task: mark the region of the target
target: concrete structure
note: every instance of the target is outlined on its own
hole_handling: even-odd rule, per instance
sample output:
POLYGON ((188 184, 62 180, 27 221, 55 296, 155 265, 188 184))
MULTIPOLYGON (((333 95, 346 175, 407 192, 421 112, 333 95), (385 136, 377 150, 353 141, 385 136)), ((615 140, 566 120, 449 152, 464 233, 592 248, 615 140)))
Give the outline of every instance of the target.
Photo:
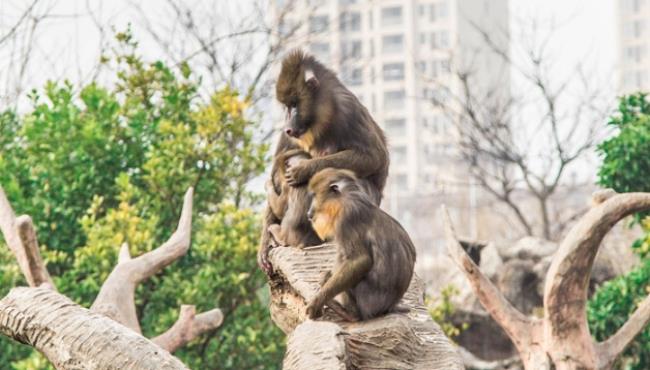
MULTIPOLYGON (((298 46, 309 51, 337 72, 346 85, 359 97, 385 132, 389 141, 391 156, 390 174, 383 207, 406 227, 420 252, 418 257, 421 267, 442 248, 442 230, 437 213, 442 202, 448 205, 461 235, 479 237, 477 204, 480 194, 472 185, 468 173, 456 159, 454 126, 447 115, 431 103, 435 98, 450 106, 459 92, 454 70, 470 70, 474 76, 474 83, 485 87, 497 85, 509 94, 509 73, 495 54, 487 52, 483 38, 476 27, 489 32, 491 36, 504 42, 509 31, 508 0, 306 0, 298 2, 280 28, 280 33, 299 25, 300 32, 295 45, 287 45, 287 49, 298 46)), ((280 0, 277 5, 286 5, 289 0, 280 0)))
POLYGON ((620 93, 630 93, 642 90, 650 90, 650 56, 649 52, 650 44, 650 0, 623 0, 617 2, 619 15, 619 41, 620 93))

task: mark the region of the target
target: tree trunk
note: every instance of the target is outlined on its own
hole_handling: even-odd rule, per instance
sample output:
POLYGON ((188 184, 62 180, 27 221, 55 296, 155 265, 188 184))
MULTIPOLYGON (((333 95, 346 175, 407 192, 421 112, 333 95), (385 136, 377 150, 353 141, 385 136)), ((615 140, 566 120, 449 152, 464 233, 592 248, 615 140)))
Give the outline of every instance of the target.
POLYGON ((37 349, 58 369, 65 370, 90 369, 136 369, 149 370, 162 369, 166 370, 187 369, 179 360, 147 339, 128 328, 102 315, 94 313, 79 306, 65 297, 47 288, 14 288, 7 296, 0 301, 0 333, 37 349))
POLYGON ((322 273, 331 270, 336 253, 334 245, 325 245, 303 249, 284 247, 273 248, 269 256, 276 272, 270 282, 272 295, 271 314, 274 321, 289 337, 283 370, 322 369, 404 369, 451 370, 464 368, 457 348, 444 334, 440 328, 431 318, 423 302, 424 293, 421 280, 415 275, 409 289, 400 303, 405 308, 404 312, 394 313, 367 321, 352 323, 344 321, 328 308, 322 320, 314 321, 305 318, 305 302, 318 292, 318 282, 322 273))

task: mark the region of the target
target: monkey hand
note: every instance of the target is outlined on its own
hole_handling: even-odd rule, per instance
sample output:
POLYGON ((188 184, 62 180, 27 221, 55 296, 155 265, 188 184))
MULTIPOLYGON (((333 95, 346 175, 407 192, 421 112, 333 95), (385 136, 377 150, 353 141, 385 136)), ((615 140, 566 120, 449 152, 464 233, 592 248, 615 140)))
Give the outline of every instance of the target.
POLYGON ((311 168, 310 164, 311 160, 305 160, 290 167, 286 170, 285 175, 286 180, 288 184, 295 187, 304 184, 309 181, 309 180, 313 174, 311 168))
POLYGON ((324 302, 323 302, 319 299, 318 295, 311 300, 307 306, 306 311, 307 316, 311 319, 316 319, 322 316, 323 314, 323 310, 324 302))

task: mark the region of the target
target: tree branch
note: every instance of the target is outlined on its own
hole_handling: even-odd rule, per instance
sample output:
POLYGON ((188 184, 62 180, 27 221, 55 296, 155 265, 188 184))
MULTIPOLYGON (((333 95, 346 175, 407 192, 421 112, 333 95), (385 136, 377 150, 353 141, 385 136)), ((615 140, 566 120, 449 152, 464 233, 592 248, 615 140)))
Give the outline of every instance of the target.
POLYGON ((544 297, 544 305, 546 309, 546 320, 552 337, 556 338, 585 340, 590 337, 586 317, 586 307, 589 279, 595 258, 602 240, 607 232, 621 219, 631 214, 645 210, 650 209, 650 193, 629 193, 614 195, 610 192, 598 192, 593 196, 595 205, 567 234, 554 256, 550 267, 547 273, 544 297), (578 323, 575 325, 566 325, 567 322, 578 323))
POLYGON ((650 296, 647 296, 639 305, 637 309, 617 332, 605 341, 597 344, 599 360, 601 364, 601 368, 608 368, 602 365, 612 365, 616 359, 640 332, 645 329, 650 321, 650 296))
POLYGON ((0 301, 0 333, 22 343, 32 346, 38 350, 58 369, 80 369, 97 370, 110 368, 131 369, 187 369, 179 360, 142 336, 106 317, 92 312, 76 304, 67 298, 51 290, 43 288, 14 288, 7 296, 0 301))
POLYGON ((534 327, 540 325, 539 321, 527 317, 510 304, 503 295, 486 276, 482 274, 479 268, 472 260, 457 239, 449 215, 445 206, 442 206, 442 210, 446 241, 449 253, 452 258, 461 269, 467 278, 474 292, 481 303, 486 310, 492 317, 505 331, 519 349, 527 347, 526 344, 530 343, 532 339, 533 333, 538 332, 534 327))
POLYGON ((157 273, 177 259, 186 254, 190 245, 192 214, 192 201, 193 189, 189 188, 185 195, 181 215, 177 229, 163 245, 156 249, 131 260, 123 245, 120 254, 120 261, 103 284, 95 301, 91 307, 92 311, 104 314, 109 317, 139 333, 141 332, 135 308, 134 296, 136 287, 139 283, 157 273))
POLYGON ((36 234, 30 217, 25 215, 16 218, 13 210, 1 186, 0 188, 0 229, 10 250, 14 255, 22 272, 26 279, 29 286, 33 287, 37 287, 43 284, 52 289, 55 288, 51 278, 40 255, 36 234))
POLYGON ((171 353, 182 347, 203 333, 218 328, 223 322, 223 315, 220 309, 215 309, 196 315, 195 312, 195 306, 191 305, 181 305, 179 317, 175 324, 164 333, 152 339, 153 342, 171 353))

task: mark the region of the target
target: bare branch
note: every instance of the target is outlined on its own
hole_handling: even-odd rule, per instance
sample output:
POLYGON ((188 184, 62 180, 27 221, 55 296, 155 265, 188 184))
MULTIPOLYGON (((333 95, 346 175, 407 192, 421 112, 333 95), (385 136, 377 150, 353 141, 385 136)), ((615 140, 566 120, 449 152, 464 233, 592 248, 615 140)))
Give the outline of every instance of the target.
POLYGON ((195 306, 191 305, 182 305, 180 310, 179 317, 175 324, 164 333, 152 339, 153 342, 171 353, 184 346, 197 337, 205 332, 213 330, 219 327, 223 321, 223 315, 220 309, 215 309, 196 315, 195 312, 195 306))
POLYGON ((597 344, 597 352, 599 356, 599 361, 601 364, 601 368, 607 368, 611 366, 617 358, 640 332, 645 329, 650 322, 650 295, 641 302, 636 310, 619 330, 613 335, 605 341, 597 344))
POLYGON ((177 259, 185 255, 190 245, 192 214, 192 201, 193 189, 189 188, 185 195, 181 215, 177 229, 163 245, 156 249, 133 259, 127 259, 124 245, 120 254, 122 258, 102 286, 98 295, 91 308, 92 311, 101 313, 139 333, 141 332, 135 308, 134 294, 136 287, 139 283, 157 273, 177 259))
POLYGON ((536 326, 540 325, 539 321, 527 317, 510 304, 503 295, 486 276, 481 273, 480 268, 476 265, 465 251, 457 239, 448 213, 445 206, 442 206, 442 210, 446 241, 448 250, 452 258, 461 269, 467 278, 474 292, 481 303, 486 310, 492 317, 504 330, 518 348, 524 348, 526 343, 530 343, 533 336, 533 332, 537 331, 536 326))
POLYGON ((27 281, 28 285, 32 287, 37 287, 43 284, 51 289, 55 288, 50 276, 41 257, 35 231, 30 217, 25 215, 16 218, 13 210, 1 186, 0 188, 0 228, 7 244, 17 260, 20 268, 27 281))
POLYGON ((555 255, 547 273, 544 297, 544 302, 550 335, 558 338, 581 340, 585 337, 590 338, 586 317, 586 305, 589 279, 595 258, 602 240, 607 232, 621 219, 631 214, 645 210, 650 209, 650 193, 627 193, 612 196, 608 191, 606 198, 602 198, 603 192, 596 193, 595 205, 567 234, 555 255), (567 325, 567 322, 577 323, 575 325, 567 325))
POLYGON ((133 369, 187 369, 179 360, 142 336, 106 317, 89 311, 76 304, 67 298, 51 290, 43 288, 13 288, 9 294, 0 301, 0 333, 37 349, 58 369, 82 369, 97 370, 110 368, 133 369))

